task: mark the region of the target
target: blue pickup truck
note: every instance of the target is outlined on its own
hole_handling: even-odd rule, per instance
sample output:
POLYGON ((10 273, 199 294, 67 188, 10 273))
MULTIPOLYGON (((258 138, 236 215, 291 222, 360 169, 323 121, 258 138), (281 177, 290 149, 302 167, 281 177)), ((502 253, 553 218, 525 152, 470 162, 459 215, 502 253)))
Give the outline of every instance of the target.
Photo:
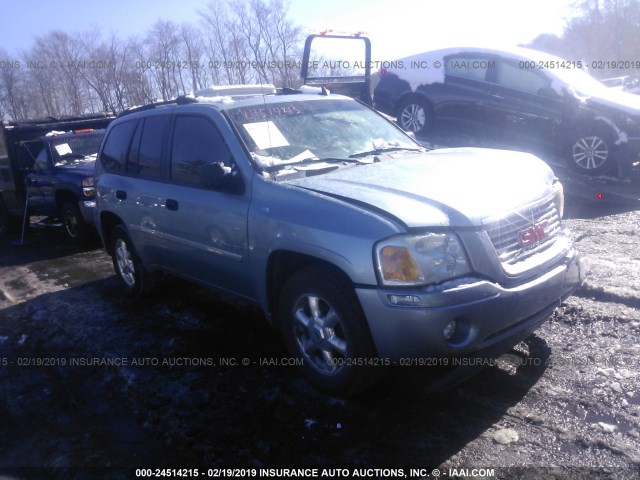
POLYGON ((84 241, 91 232, 95 205, 93 182, 95 158, 106 128, 113 117, 103 115, 83 116, 1 123, 2 137, 7 155, 0 158, 0 233, 10 232, 24 226, 33 215, 60 221, 70 242, 78 243, 84 241))

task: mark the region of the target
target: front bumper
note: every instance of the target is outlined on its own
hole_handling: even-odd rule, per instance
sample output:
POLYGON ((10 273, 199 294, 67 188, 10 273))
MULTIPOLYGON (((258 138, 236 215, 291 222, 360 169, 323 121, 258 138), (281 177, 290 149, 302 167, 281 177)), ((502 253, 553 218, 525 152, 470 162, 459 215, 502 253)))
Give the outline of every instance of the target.
POLYGON ((406 358, 463 357, 484 351, 496 358, 528 335, 549 317, 555 308, 580 285, 583 279, 583 274, 576 251, 572 249, 558 265, 535 279, 512 288, 504 288, 498 284, 479 278, 465 278, 440 285, 411 290, 401 290, 386 288, 357 288, 356 292, 369 325, 378 356, 396 362, 406 358), (391 303, 388 296, 397 294, 419 297, 422 304, 418 307, 397 306, 391 303), (451 321, 455 321, 457 326, 455 334, 448 341, 443 334, 443 330, 451 321))

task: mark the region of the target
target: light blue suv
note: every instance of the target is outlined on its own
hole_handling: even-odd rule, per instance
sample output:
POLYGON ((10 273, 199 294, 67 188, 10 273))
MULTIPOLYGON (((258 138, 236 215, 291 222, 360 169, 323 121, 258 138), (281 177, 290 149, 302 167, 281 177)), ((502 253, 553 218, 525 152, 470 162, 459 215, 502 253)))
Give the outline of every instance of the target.
POLYGON ((443 385, 452 385, 478 369, 474 359, 496 358, 536 329, 582 281, 582 272, 571 240, 562 226, 563 192, 550 167, 532 155, 518 152, 478 149, 426 150, 385 118, 351 98, 331 95, 324 89, 310 93, 265 91, 264 85, 254 90, 244 87, 231 91, 208 89, 203 96, 185 97, 128 111, 110 124, 96 164, 97 227, 126 294, 139 297, 152 289, 156 272, 168 272, 256 303, 271 323, 281 329, 291 354, 303 360, 302 370, 310 381, 327 392, 349 395, 365 390, 388 365, 452 365, 444 359, 465 359, 445 377, 443 385))

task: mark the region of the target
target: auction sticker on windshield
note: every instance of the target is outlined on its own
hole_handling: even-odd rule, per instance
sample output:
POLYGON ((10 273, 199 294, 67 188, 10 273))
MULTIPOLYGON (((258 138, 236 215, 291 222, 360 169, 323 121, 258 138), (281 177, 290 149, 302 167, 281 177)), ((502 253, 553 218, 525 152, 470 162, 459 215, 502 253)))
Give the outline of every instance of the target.
POLYGON ((289 146, 289 143, 281 132, 272 121, 267 121, 265 122, 259 122, 243 124, 243 126, 259 149, 266 149, 285 146, 289 146))

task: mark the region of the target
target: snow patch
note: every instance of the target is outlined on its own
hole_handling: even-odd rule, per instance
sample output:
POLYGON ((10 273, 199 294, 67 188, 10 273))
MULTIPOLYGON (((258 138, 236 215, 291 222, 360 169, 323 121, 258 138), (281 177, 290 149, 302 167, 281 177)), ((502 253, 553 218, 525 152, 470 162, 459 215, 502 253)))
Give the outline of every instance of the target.
POLYGON ((622 393, 622 391, 623 391, 620 383, 618 382, 612 382, 610 385, 611 389, 615 392, 618 393, 622 393))
POLYGON ((508 428, 506 429, 502 429, 495 432, 492 437, 494 442, 504 445, 519 441, 519 434, 514 429, 508 428))
POLYGON ((597 425, 601 428, 604 433, 614 433, 618 428, 616 425, 610 424, 603 422, 598 422, 597 425))

